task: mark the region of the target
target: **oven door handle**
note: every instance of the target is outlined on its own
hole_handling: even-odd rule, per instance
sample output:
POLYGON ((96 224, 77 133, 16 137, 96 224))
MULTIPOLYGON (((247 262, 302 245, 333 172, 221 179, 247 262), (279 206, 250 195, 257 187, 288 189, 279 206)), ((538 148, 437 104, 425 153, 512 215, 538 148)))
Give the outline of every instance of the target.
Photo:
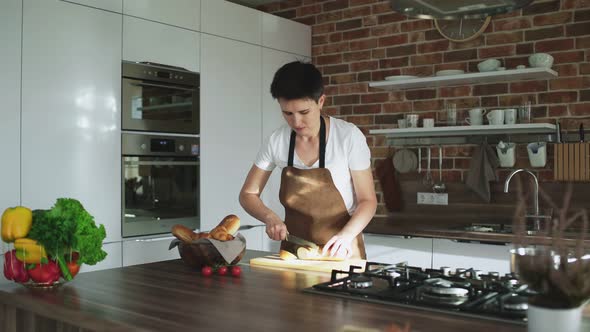
POLYGON ((172 165, 177 166, 175 165, 190 166, 199 166, 200 163, 197 161, 133 161, 131 162, 127 161, 126 160, 125 165, 130 165, 151 166, 167 166, 172 165))
POLYGON ((136 82, 129 83, 133 86, 137 86, 141 87, 145 86, 152 87, 156 87, 170 89, 174 89, 186 91, 193 91, 197 89, 198 88, 188 88, 176 85, 164 85, 160 84, 146 83, 138 81, 134 81, 136 82))

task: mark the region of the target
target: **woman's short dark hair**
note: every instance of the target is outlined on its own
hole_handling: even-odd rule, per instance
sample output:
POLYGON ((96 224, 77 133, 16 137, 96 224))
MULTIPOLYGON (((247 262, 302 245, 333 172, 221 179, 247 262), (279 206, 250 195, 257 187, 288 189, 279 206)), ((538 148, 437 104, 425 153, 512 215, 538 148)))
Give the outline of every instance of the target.
POLYGON ((312 64, 299 61, 294 61, 284 65, 276 71, 270 89, 272 97, 276 99, 282 98, 288 100, 301 99, 308 98, 318 102, 324 91, 322 75, 318 69, 312 64))

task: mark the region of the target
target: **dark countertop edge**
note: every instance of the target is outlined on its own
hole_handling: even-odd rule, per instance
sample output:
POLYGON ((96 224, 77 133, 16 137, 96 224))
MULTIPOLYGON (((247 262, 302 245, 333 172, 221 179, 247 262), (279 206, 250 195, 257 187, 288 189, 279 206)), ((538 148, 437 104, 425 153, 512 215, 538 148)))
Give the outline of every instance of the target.
MULTIPOLYGON (((462 226, 472 225, 464 220, 457 220, 455 221, 447 219, 428 221, 411 218, 377 217, 364 229, 364 233, 380 235, 387 235, 430 238, 447 239, 486 244, 513 244, 518 246, 527 245, 548 245, 554 241, 551 237, 535 235, 521 237, 511 234, 476 232, 472 232, 453 229, 462 226)), ((577 240, 572 238, 567 238, 564 242, 569 245, 575 245, 577 240)), ((590 245, 590 239, 584 241, 584 245, 590 245)))

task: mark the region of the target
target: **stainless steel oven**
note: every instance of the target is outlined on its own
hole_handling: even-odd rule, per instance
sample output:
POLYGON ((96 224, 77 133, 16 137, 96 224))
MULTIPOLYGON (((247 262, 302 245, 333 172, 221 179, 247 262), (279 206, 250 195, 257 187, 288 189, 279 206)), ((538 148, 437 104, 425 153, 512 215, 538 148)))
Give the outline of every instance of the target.
POLYGON ((199 187, 200 187, 199 174, 200 168, 199 164, 200 146, 198 137, 187 137, 122 133, 122 231, 123 237, 127 237, 170 233, 171 227, 175 224, 182 224, 193 229, 200 228, 199 187))
POLYGON ((130 131, 143 131, 190 134, 199 134, 199 105, 200 101, 199 94, 200 78, 199 74, 182 68, 150 63, 122 62, 122 129, 130 131))

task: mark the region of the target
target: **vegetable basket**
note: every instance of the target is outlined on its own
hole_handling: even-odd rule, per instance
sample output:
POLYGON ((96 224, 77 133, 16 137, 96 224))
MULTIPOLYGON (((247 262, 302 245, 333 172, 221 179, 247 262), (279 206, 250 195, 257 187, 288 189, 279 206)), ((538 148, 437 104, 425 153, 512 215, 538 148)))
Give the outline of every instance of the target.
POLYGON ((107 235, 103 225, 97 226, 92 216, 87 212, 79 201, 69 198, 59 198, 50 210, 32 210, 22 206, 7 208, 2 215, 1 226, 3 265, 4 277, 29 288, 39 288, 46 289, 58 287, 72 280, 78 273, 83 264, 93 265, 101 261, 106 257, 106 253, 102 249, 102 242, 107 235))

